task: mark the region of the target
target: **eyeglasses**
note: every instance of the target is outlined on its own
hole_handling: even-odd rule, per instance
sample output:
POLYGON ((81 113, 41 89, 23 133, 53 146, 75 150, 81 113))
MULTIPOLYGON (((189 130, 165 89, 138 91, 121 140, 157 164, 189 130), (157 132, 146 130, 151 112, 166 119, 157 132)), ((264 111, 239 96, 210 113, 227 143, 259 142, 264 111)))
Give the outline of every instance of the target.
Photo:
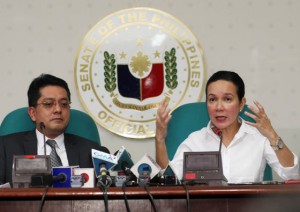
POLYGON ((42 105, 43 107, 47 109, 51 109, 58 104, 61 108, 65 109, 70 108, 70 104, 72 103, 66 100, 63 100, 58 102, 50 100, 47 100, 40 103, 35 104, 38 105, 42 105))

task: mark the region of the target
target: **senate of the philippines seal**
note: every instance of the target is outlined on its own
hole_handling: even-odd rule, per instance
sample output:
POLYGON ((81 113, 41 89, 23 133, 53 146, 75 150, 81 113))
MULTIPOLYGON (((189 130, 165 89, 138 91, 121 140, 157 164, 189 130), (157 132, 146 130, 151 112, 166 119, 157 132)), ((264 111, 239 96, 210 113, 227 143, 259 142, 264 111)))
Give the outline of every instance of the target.
POLYGON ((101 20, 88 32, 82 42, 77 54, 75 64, 75 78, 77 91, 84 108, 95 121, 103 127, 112 132, 125 137, 134 138, 147 138, 155 136, 155 118, 158 105, 164 99, 169 100, 169 107, 173 110, 180 105, 187 103, 199 101, 202 97, 205 78, 205 72, 204 57, 198 41, 188 28, 181 22, 169 14, 152 8, 133 8, 115 12, 101 20))

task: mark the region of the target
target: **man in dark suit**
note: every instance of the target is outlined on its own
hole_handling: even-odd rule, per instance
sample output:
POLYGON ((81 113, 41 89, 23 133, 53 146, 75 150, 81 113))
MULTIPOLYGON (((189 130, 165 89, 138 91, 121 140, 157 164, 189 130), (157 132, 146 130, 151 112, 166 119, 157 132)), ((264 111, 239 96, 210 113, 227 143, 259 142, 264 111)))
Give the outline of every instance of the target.
POLYGON ((13 155, 44 155, 44 146, 48 155, 53 151, 49 144, 44 145, 44 134, 47 140, 55 140, 55 148, 62 166, 71 166, 78 165, 82 168, 93 168, 93 165, 91 155, 91 149, 97 149, 97 150, 109 153, 108 149, 93 142, 78 136, 64 133, 69 121, 70 113, 71 95, 67 84, 64 80, 48 74, 43 74, 33 80, 28 89, 28 100, 29 104, 28 113, 31 118, 36 124, 36 130, 27 132, 16 133, 0 137, 0 183, 8 182, 12 183, 12 175, 13 155))

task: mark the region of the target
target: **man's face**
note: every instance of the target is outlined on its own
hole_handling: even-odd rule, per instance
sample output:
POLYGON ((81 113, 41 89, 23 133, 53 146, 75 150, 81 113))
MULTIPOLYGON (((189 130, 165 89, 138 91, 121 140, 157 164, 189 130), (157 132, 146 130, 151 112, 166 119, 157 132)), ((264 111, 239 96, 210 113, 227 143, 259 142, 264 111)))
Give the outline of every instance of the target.
POLYGON ((32 120, 36 122, 36 126, 39 131, 44 133, 48 138, 54 138, 63 133, 69 121, 70 113, 70 102, 68 98, 66 90, 62 87, 58 86, 47 86, 40 89, 41 97, 38 99, 36 107, 29 107, 28 112, 32 120), (40 128, 40 123, 43 122, 46 128, 42 131, 40 128))

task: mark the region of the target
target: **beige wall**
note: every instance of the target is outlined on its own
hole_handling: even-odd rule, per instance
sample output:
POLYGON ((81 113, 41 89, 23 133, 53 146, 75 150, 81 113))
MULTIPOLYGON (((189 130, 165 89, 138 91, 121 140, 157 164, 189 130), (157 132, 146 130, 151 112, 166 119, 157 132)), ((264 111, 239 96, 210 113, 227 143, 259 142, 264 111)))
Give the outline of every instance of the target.
MULTIPOLYGON (((90 28, 106 16, 121 9, 140 6, 156 8, 172 14, 188 26, 198 39, 204 51, 207 68, 207 77, 217 70, 224 69, 234 70, 242 76, 246 84, 246 95, 249 105, 254 98, 262 103, 278 132, 290 147, 298 154, 300 153, 299 141, 300 121, 300 91, 298 82, 300 77, 300 12, 300 1, 294 0, 187 0, 169 0, 165 1, 151 0, 138 1, 122 0, 86 0, 82 1, 74 0, 55 1, 51 0, 38 1, 34 0, 0 0, 0 58, 1 62, 0 93, 1 104, 0 121, 10 110, 27 105, 26 92, 29 84, 33 78, 43 72, 53 74, 63 78, 69 83, 72 94, 72 107, 80 110, 84 110, 80 102, 76 91, 74 79, 74 65, 76 53, 83 38, 90 28)), ((99 126, 102 143, 114 152, 123 145, 131 152, 134 161, 140 159, 146 152, 154 157, 154 144, 153 139, 139 140, 128 139, 113 134, 99 126)))

